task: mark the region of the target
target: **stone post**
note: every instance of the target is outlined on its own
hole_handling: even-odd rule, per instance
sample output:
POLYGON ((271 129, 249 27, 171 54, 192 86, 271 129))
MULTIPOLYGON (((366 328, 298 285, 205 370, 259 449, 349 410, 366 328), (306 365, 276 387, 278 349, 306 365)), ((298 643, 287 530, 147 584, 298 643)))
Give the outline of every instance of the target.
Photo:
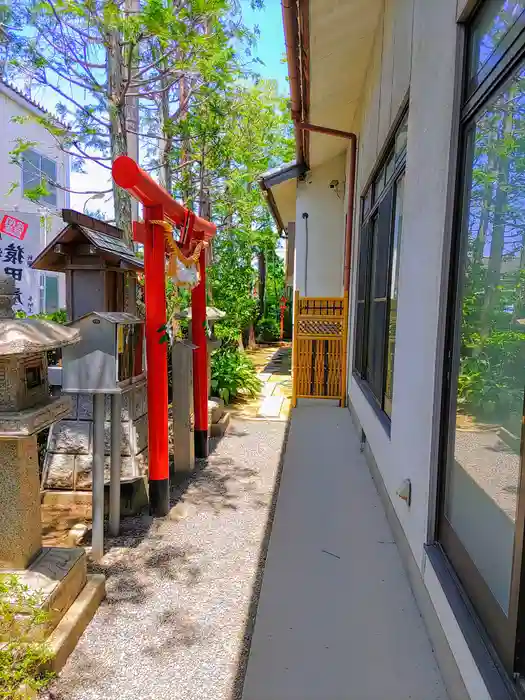
POLYGON ((41 546, 40 490, 37 445, 37 439, 34 435, 23 439, 0 439, 0 570, 16 570, 25 569, 34 557, 39 553, 41 546))

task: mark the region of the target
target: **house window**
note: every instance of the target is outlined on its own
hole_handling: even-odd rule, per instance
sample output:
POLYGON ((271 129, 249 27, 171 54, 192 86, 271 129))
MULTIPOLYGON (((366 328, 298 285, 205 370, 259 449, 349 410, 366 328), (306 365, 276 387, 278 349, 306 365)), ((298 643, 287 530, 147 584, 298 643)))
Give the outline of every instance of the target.
POLYGON ((24 152, 22 160, 22 187, 24 194, 42 185, 46 188, 47 194, 39 196, 39 201, 53 206, 57 206, 57 194, 56 187, 51 183, 57 181, 57 165, 55 161, 48 158, 31 149, 29 149, 24 152))
POLYGON ((59 279, 57 275, 43 273, 41 276, 40 283, 40 312, 50 314, 59 311, 59 279))
POLYGON ((507 670, 512 675, 525 673, 522 610, 525 598, 521 583, 524 578, 523 543, 525 512, 522 432, 525 379, 525 207, 523 169, 525 161, 525 26, 522 22, 525 3, 501 0, 484 3, 469 29, 469 56, 465 94, 462 107, 461 192, 455 229, 445 379, 445 421, 442 446, 442 501, 440 506, 438 538, 507 670))
POLYGON ((362 217, 357 288, 354 369, 354 373, 369 389, 377 408, 390 417, 392 409, 394 364, 400 241, 401 237, 406 147, 407 115, 405 115, 369 188, 365 191, 362 201, 362 217))

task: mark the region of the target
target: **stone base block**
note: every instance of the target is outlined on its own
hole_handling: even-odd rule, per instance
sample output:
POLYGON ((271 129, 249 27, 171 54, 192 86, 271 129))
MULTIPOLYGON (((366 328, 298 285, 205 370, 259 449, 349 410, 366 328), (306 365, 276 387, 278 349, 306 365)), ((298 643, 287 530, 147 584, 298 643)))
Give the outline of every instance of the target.
MULTIPOLYGON (((74 508, 80 517, 87 520, 91 520, 92 496, 91 491, 72 491, 46 490, 43 495, 42 504, 50 506, 74 508)), ((139 514, 148 504, 148 496, 145 478, 141 477, 121 484, 121 515, 125 516, 139 514)), ((105 485, 105 514, 109 514, 109 485, 105 485)))
MULTIPOLYGON (((54 424, 51 428, 45 459, 43 488, 62 490, 91 490, 91 473, 93 442, 93 399, 91 395, 80 394, 72 396, 73 406, 72 415, 67 419, 54 424)), ((124 389, 122 396, 121 427, 121 452, 122 464, 121 479, 125 481, 139 478, 147 472, 148 421, 147 416, 147 384, 145 379, 124 389)), ((109 483, 110 433, 110 400, 106 395, 105 412, 105 435, 106 483, 109 483)))
POLYGON ((20 629, 29 634, 29 638, 41 639, 47 636, 58 624, 86 584, 87 576, 87 563, 85 551, 80 548, 70 548, 51 547, 43 548, 27 569, 18 571, 2 572, 16 575, 20 583, 27 588, 29 592, 37 594, 40 599, 39 607, 49 614, 49 619, 45 627, 30 630, 26 630, 24 613, 20 614, 20 629))
POLYGON ((218 422, 210 424, 210 437, 214 438, 218 438, 222 437, 225 433, 230 422, 230 413, 226 411, 221 417, 218 422))
POLYGON ((224 402, 222 399, 215 397, 208 399, 209 424, 211 425, 219 422, 221 418, 224 413, 224 402))

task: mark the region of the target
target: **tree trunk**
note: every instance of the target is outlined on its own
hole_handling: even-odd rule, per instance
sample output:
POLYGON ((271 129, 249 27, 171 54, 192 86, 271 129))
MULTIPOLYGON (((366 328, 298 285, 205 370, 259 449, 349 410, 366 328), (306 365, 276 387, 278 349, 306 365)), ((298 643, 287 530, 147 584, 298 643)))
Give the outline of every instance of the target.
MULTIPOLYGON (((161 183, 167 192, 171 193, 173 185, 173 176, 171 156, 173 148, 173 144, 172 129, 170 121, 169 91, 166 90, 162 92, 160 100, 160 114, 162 122, 163 141, 160 148, 160 158, 162 165, 160 172, 161 183)), ((162 88, 167 87, 164 77, 161 81, 162 88)))
POLYGON ((267 271, 265 251, 261 250, 258 254, 258 276, 259 274, 258 287, 259 303, 260 307, 259 312, 259 318, 264 316, 266 308, 266 275, 267 271))
MULTIPOLYGON (((126 95, 125 100, 126 108, 126 138, 127 154, 138 163, 140 158, 139 150, 140 150, 138 131, 139 133, 139 97, 126 95)), ((127 15, 140 12, 140 4, 139 0, 125 0, 125 11, 127 15)), ((138 220, 139 207, 137 199, 130 198, 131 206, 131 220, 138 220)), ((136 64, 134 61, 132 72, 136 72, 136 64)))
MULTIPOLYGON (((109 37, 107 53, 108 75, 108 95, 110 106, 110 143, 112 160, 123 154, 127 153, 126 107, 121 95, 124 77, 123 62, 123 56, 119 32, 111 31, 109 37)), ((129 245, 132 241, 131 225, 132 217, 130 196, 113 182, 114 207, 116 225, 123 230, 124 239, 129 245)))
MULTIPOLYGON (((510 160, 506 152, 498 157, 497 168, 498 172, 497 187, 494 202, 494 214, 491 245, 485 285, 486 289, 481 316, 481 336, 486 338, 490 334, 491 326, 491 318, 499 293, 497 288, 501 278, 501 271, 505 237, 505 230, 508 196, 507 190, 510 160)), ((512 111, 509 107, 504 118, 501 139, 504 140, 512 134, 513 120, 512 111)), ((507 104, 510 105, 512 98, 512 92, 508 97, 507 104)))
MULTIPOLYGON (((484 187, 478 233, 472 248, 472 258, 473 266, 479 268, 483 263, 483 254, 490 216, 492 201, 493 184, 489 179, 484 187)), ((491 129, 487 142, 488 159, 487 166, 487 173, 493 172, 496 166, 496 155, 494 151, 494 141, 497 140, 497 133, 491 129)))

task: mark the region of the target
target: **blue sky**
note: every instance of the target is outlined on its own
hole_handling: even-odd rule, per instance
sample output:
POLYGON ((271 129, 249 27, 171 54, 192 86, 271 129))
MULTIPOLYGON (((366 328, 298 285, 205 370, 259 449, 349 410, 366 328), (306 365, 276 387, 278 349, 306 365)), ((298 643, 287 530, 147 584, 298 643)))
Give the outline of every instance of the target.
POLYGON ((243 17, 246 25, 251 28, 258 26, 260 34, 255 54, 265 63, 257 68, 265 78, 277 79, 282 93, 287 94, 288 90, 286 77, 287 73, 286 64, 281 61, 285 53, 284 35, 282 21, 281 0, 265 0, 264 10, 255 11, 250 8, 250 0, 242 0, 243 17))

